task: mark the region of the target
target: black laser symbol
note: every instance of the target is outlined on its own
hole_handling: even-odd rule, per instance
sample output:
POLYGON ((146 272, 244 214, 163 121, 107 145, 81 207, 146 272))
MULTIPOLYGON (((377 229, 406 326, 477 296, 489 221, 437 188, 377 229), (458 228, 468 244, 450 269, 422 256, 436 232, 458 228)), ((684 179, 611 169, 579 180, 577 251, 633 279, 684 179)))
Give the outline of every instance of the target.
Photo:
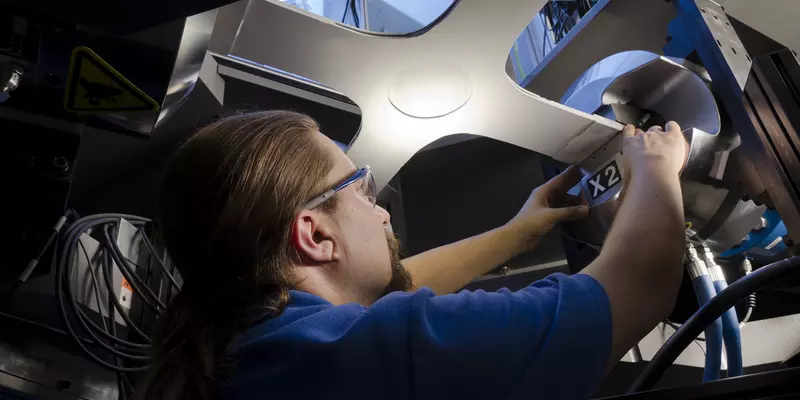
POLYGON ((114 96, 122 95, 124 92, 117 88, 99 83, 87 81, 85 78, 80 78, 80 84, 86 92, 83 96, 83 98, 88 98, 89 103, 94 106, 99 106, 100 101, 105 101, 112 105, 116 103, 114 96))

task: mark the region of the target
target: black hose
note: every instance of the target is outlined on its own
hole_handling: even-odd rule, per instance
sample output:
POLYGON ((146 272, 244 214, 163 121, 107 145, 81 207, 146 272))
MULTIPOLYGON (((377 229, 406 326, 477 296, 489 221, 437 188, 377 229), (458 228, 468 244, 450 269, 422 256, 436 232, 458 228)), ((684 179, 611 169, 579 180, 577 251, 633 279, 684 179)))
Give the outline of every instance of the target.
POLYGON ((163 259, 158 256, 156 251, 152 243, 146 235, 141 234, 143 243, 144 243, 153 258, 155 258, 160 267, 163 274, 166 275, 170 283, 176 290, 180 290, 180 286, 177 282, 173 275, 169 272, 163 259))
POLYGON ((769 285, 781 280, 800 276, 800 257, 793 257, 767 265, 736 281, 716 296, 686 321, 676 333, 672 335, 656 354, 631 387, 629 393, 638 392, 651 389, 658 381, 667 369, 677 358, 686 347, 709 325, 719 318, 722 314, 748 295, 769 285))
POLYGON ((147 370, 147 366, 128 368, 119 367, 111 364, 101 359, 86 347, 72 327, 68 318, 63 300, 63 271, 63 264, 59 262, 56 264, 55 295, 62 321, 68 332, 75 342, 88 357, 97 364, 113 371, 122 372, 134 372, 147 370))
POLYGON ((158 314, 160 314, 159 306, 163 310, 167 307, 150 288, 141 279, 130 267, 127 260, 116 244, 112 239, 109 231, 110 227, 106 226, 103 230, 103 235, 106 241, 106 246, 111 249, 110 254, 119 267, 119 270, 143 301, 147 305, 158 314), (154 305, 152 301, 156 301, 154 305))
MULTIPOLYGON (((114 217, 113 214, 100 214, 93 216, 88 216, 80 219, 70 226, 66 233, 66 238, 64 246, 56 266, 61 267, 61 271, 66 270, 67 260, 72 260, 72 252, 75 247, 75 243, 79 240, 80 235, 90 227, 118 221, 120 217, 114 217)), ((152 339, 143 332, 137 326, 124 311, 122 306, 119 302, 116 297, 110 294, 115 293, 113 285, 110 278, 113 274, 108 256, 109 252, 105 252, 103 264, 105 268, 104 275, 109 296, 115 306, 123 319, 130 328, 149 343, 152 339)), ((99 330, 102 329, 89 319, 88 323, 99 330)), ((135 221, 134 224, 142 224, 147 221, 135 221)), ((61 306, 61 301, 58 305, 61 306)))

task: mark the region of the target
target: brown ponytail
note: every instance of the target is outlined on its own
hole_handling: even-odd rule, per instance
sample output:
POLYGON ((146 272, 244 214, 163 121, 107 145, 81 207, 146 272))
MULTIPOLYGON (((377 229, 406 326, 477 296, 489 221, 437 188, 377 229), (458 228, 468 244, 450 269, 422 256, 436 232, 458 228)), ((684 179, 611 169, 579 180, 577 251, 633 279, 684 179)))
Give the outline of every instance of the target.
MULTIPOLYGON (((332 167, 332 159, 318 144, 313 136, 318 129, 316 123, 304 115, 282 111, 270 111, 236 116, 218 121, 200 130, 183 145, 175 157, 163 181, 158 218, 170 256, 177 266, 185 282, 182 291, 169 305, 160 322, 154 345, 153 365, 137 391, 137 397, 144 399, 209 399, 215 397, 216 385, 231 362, 226 356, 232 336, 257 321, 279 314, 287 303, 295 281, 292 274, 289 241, 291 220, 304 202, 324 190, 324 178, 332 167)), ((337 205, 333 201, 325 204, 329 211, 337 205)))

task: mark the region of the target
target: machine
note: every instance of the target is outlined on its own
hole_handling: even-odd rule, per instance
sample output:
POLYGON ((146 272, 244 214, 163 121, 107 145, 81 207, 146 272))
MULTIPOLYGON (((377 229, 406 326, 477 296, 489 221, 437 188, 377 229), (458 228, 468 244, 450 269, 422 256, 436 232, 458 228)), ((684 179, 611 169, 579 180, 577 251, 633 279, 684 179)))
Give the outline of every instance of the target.
MULTIPOLYGON (((15 330, 68 328, 98 326, 114 307, 92 297, 87 272, 96 256, 112 278, 101 296, 127 303, 127 311, 112 318, 127 346, 137 346, 135 329, 151 330, 156 317, 145 306, 168 300, 180 286, 147 218, 116 215, 110 219, 81 219, 63 212, 74 208, 83 215, 110 211, 151 217, 154 187, 174 148, 200 123, 244 109, 289 108, 312 114, 329 137, 346 145, 348 156, 358 165, 370 165, 397 233, 411 237, 413 175, 431 171, 412 167, 422 154, 468 147, 472 143, 504 143, 520 160, 528 156, 545 165, 542 179, 567 165, 579 165, 585 178, 572 190, 591 206, 590 218, 564 226, 551 243, 562 243, 564 251, 545 261, 517 260, 472 283, 469 288, 513 287, 554 271, 578 271, 598 254, 619 204, 627 173, 620 152, 620 131, 625 123, 645 128, 674 119, 683 127, 689 150, 681 181, 686 218, 686 281, 672 315, 631 350, 597 395, 620 395, 643 370, 637 391, 653 388, 662 364, 672 365, 661 385, 684 387, 630 395, 639 398, 707 398, 737 394, 744 398, 798 394, 788 383, 800 376, 794 356, 800 350, 798 286, 794 281, 766 282, 798 275, 786 264, 770 265, 795 253, 800 232, 800 135, 800 68, 796 28, 763 22, 765 13, 789 15, 799 7, 792 3, 751 9, 730 0, 731 11, 711 0, 602 0, 563 10, 547 0, 456 0, 428 25, 408 34, 371 32, 301 10, 282 0, 196 1, 188 8, 165 6, 163 13, 144 13, 148 4, 80 2, 65 11, 36 0, 0 8, 0 129, 7 133, 2 172, 15 210, 3 237, 5 261, 0 268, 0 324, 15 322, 15 330), (513 76, 514 42, 547 3, 542 22, 555 34, 550 51, 525 76, 513 76), (74 315, 59 317, 56 305, 63 307, 61 290, 77 292, 74 315), (669 361, 678 340, 696 343, 669 361), (749 281, 772 287, 758 292, 758 308, 749 281), (64 275, 66 269, 86 279, 70 283, 64 275), (93 7, 106 7, 106 17, 94 19, 93 7), (147 296, 121 282, 152 291, 147 296), (87 261, 70 261, 81 254, 79 240, 87 261)), ((95 350, 80 340, 62 352, 25 354, 25 334, 1 338, 0 357, 31 360, 8 369, 0 359, 0 385, 14 391, 55 398, 118 398, 130 390, 121 382, 134 378, 141 364, 121 362, 111 355, 93 358, 96 364, 115 367, 117 376, 87 366, 88 375, 57 379, 74 365, 92 365, 80 355, 95 350)), ((530 191, 511 178, 493 183, 510 193, 530 191)), ((493 164, 481 167, 510 178, 520 175, 493 164)), ((496 211, 499 219, 519 205, 506 202, 496 211)), ((431 237, 420 249, 443 239, 431 237)))

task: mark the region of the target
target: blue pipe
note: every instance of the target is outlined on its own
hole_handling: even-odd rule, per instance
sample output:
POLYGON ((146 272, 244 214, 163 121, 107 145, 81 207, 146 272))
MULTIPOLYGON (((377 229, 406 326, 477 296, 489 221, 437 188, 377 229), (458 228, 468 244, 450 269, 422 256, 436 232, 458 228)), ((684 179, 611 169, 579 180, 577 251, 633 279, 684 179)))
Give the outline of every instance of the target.
MULTIPOLYGON (((721 318, 722 322, 723 336, 727 357, 728 377, 741 376, 743 373, 743 366, 741 342, 741 334, 736 310, 732 307, 723 314, 721 318)), ((717 293, 721 292, 728 286, 726 280, 716 280, 713 283, 717 293)))
MULTIPOLYGON (((717 319, 705 329, 706 356, 703 381, 710 381, 719 379, 721 367, 722 348, 723 336, 723 325, 721 319, 717 319)), ((709 275, 703 274, 692 280, 693 286, 696 293, 699 305, 701 307, 708 303, 715 295, 716 291, 709 275)))

